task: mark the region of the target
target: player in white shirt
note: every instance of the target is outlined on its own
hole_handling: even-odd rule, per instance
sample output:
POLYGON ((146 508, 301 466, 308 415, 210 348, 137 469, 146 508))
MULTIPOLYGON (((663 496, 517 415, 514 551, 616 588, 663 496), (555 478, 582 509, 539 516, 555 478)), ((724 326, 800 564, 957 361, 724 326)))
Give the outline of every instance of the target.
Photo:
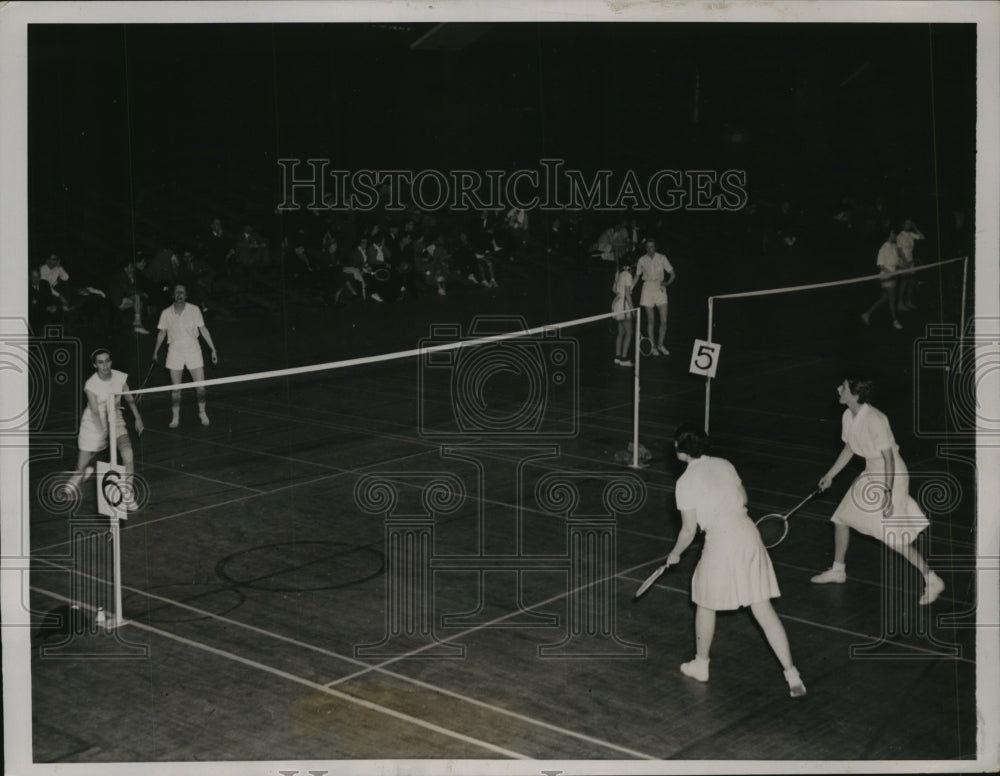
POLYGON ((877 256, 877 268, 880 274, 881 295, 861 317, 865 325, 869 325, 872 313, 882 305, 888 303, 893 327, 898 330, 903 328, 897 317, 896 294, 897 279, 896 275, 900 265, 901 258, 895 230, 891 230, 886 240, 881 246, 877 256))
POLYGON ((673 283, 676 277, 675 271, 667 258, 656 251, 656 241, 648 238, 645 242, 646 253, 637 262, 636 282, 641 278, 643 282, 640 298, 640 306, 645 308, 648 338, 652 346, 652 356, 669 355, 669 351, 664 344, 667 321, 667 298, 666 287, 673 283), (655 333, 654 306, 660 323, 658 338, 655 333))
POLYGON ((624 260, 619 263, 619 269, 616 274, 612 289, 615 295, 612 304, 612 309, 617 326, 615 364, 627 367, 633 366, 629 352, 630 345, 632 341, 632 317, 630 313, 633 309, 632 296, 634 281, 629 261, 624 260))
MULTIPOLYGON (((899 269, 904 270, 911 269, 914 265, 914 249, 916 241, 925 239, 923 233, 917 228, 912 220, 908 218, 903 223, 902 227, 897 236, 897 243, 901 254, 899 269)), ((899 281, 898 309, 904 311, 916 309, 913 299, 915 280, 913 273, 901 274, 899 281)))
MULTIPOLYGON (((87 381, 84 387, 87 404, 82 414, 78 438, 78 457, 76 469, 66 486, 74 492, 93 471, 91 465, 99 452, 108 447, 109 434, 108 399, 113 394, 120 396, 124 391, 128 391, 127 374, 113 369, 110 350, 99 348, 92 353, 92 362, 96 371, 87 381)), ((129 509, 135 506, 134 500, 129 497, 135 490, 129 485, 134 469, 134 458, 130 440, 119 400, 115 404, 116 444, 126 471, 125 504, 129 509)), ((135 421, 136 433, 141 434, 144 427, 136 402, 130 394, 123 396, 129 405, 135 421)))
POLYGON ((845 445, 835 462, 818 483, 823 491, 831 486, 833 478, 857 455, 865 459, 866 469, 856 479, 839 504, 831 519, 835 527, 834 563, 832 567, 810 580, 818 584, 846 582, 846 555, 851 528, 881 541, 916 567, 925 580, 925 591, 918 604, 929 605, 945 590, 945 583, 930 568, 913 544, 917 536, 928 527, 929 522, 917 503, 909 494, 909 475, 886 416, 869 403, 873 390, 872 382, 865 380, 847 379, 837 387, 839 402, 846 407, 842 417, 842 439, 845 445))
MULTIPOLYGON (((174 303, 162 311, 158 324, 158 333, 153 353, 153 360, 158 362, 158 352, 165 339, 169 345, 165 365, 170 374, 172 385, 180 385, 183 379, 183 370, 187 368, 194 382, 205 380, 203 355, 198 338, 199 334, 210 348, 213 365, 218 363, 217 351, 198 306, 187 302, 186 287, 182 284, 176 284, 173 289, 174 303)), ((179 424, 181 390, 173 390, 171 394, 172 419, 169 428, 176 428, 179 424)), ((196 396, 202 425, 209 425, 206 407, 206 393, 204 387, 196 387, 196 396)))
POLYGON ((695 616, 696 658, 680 666, 682 674, 703 682, 709 681, 709 657, 716 624, 716 612, 749 607, 782 667, 791 697, 806 695, 806 689, 794 664, 786 632, 771 602, 780 592, 772 563, 758 532, 746 509, 746 492, 733 465, 725 459, 707 455, 710 439, 701 429, 691 424, 683 424, 675 433, 676 458, 688 465, 675 486, 676 505, 681 514, 682 528, 666 561, 667 566, 676 565, 695 537, 698 527, 705 531, 704 547, 691 581, 691 599, 697 608, 695 616))

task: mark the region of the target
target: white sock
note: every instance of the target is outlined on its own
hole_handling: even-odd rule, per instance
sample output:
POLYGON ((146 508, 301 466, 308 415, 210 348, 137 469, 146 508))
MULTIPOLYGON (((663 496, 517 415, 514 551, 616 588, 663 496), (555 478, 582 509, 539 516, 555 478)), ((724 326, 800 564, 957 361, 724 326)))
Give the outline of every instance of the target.
POLYGON ((835 561, 832 565, 832 569, 836 571, 846 571, 846 563, 839 563, 835 561))

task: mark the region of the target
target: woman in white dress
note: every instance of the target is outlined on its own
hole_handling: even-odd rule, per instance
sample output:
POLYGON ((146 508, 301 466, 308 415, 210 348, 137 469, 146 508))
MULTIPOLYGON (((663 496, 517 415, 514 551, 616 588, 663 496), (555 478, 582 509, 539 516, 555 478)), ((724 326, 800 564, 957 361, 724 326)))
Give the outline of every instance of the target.
POLYGON ((691 597, 697 608, 695 618, 696 658, 680 666, 682 674, 703 682, 709 679, 709 656, 714 634, 717 611, 749 607, 781 665, 792 697, 806 695, 806 689, 792 659, 787 634, 769 599, 781 596, 772 564, 758 532, 746 509, 746 494, 736 470, 728 460, 707 455, 709 438, 699 427, 685 423, 675 433, 675 447, 677 458, 687 464, 686 472, 677 480, 675 495, 683 526, 665 564, 669 566, 678 563, 700 526, 706 534, 701 558, 692 576, 691 597))
POLYGON ((831 519, 835 527, 833 566, 810 580, 815 584, 846 582, 846 556, 851 528, 881 541, 905 558, 918 569, 925 579, 925 591, 919 602, 922 606, 932 603, 945 589, 944 582, 929 567, 912 543, 930 523, 916 502, 909 494, 909 476, 886 416, 869 403, 874 388, 871 380, 846 379, 837 388, 840 403, 846 407, 842 417, 842 439, 845 445, 832 467, 819 481, 819 488, 826 491, 831 485, 833 479, 856 454, 866 460, 866 469, 854 482, 839 504, 831 519))
POLYGON ((631 367, 633 363, 629 356, 629 350, 632 340, 633 307, 632 300, 632 293, 634 282, 632 270, 628 262, 623 260, 619 264, 619 268, 616 274, 612 289, 615 295, 612 304, 612 311, 617 325, 616 346, 614 363, 620 366, 631 367))

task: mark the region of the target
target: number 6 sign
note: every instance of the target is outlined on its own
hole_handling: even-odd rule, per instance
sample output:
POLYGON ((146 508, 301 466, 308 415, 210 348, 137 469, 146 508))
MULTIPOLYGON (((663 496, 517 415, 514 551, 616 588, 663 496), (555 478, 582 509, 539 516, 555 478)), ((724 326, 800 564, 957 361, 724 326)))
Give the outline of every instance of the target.
POLYGON ((125 503, 129 494, 126 485, 123 481, 126 471, 123 465, 112 465, 102 461, 97 461, 96 468, 98 483, 97 501, 99 514, 120 519, 128 519, 125 503))
POLYGON ((711 343, 704 340, 695 339, 689 368, 689 372, 702 375, 711 378, 715 378, 721 344, 717 343, 711 343))

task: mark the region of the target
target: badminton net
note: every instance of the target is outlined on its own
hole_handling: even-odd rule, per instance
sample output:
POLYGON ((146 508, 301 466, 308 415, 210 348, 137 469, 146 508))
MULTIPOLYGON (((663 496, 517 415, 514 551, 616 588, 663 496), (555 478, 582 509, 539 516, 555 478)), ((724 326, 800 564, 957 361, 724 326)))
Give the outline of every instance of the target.
MULTIPOLYGON (((414 456, 450 443, 504 443, 539 440, 577 449, 588 443, 580 425, 597 426, 605 436, 617 434, 614 445, 623 449, 631 440, 634 466, 638 466, 639 368, 613 364, 616 324, 611 312, 532 328, 521 318, 479 316, 467 328, 457 324, 434 325, 409 349, 319 364, 211 378, 172 386, 164 370, 145 387, 127 392, 140 401, 146 431, 137 449, 136 473, 147 472, 136 524, 157 516, 167 501, 173 514, 195 508, 200 495, 169 490, 178 478, 160 474, 185 466, 184 476, 223 481, 242 465, 238 453, 264 446, 275 461, 292 468, 311 456, 332 475, 357 472, 384 459, 388 446, 411 448, 414 456), (174 390, 180 393, 180 427, 167 428, 174 390), (205 389, 210 425, 200 424, 196 390, 205 389)), ((115 574, 116 601, 121 601, 121 580, 130 574, 127 556, 122 571, 115 574)), ((111 449, 112 464, 118 464, 117 450, 111 449)), ((114 604, 116 623, 122 605, 114 604)), ((112 428, 111 440, 121 431, 112 428)))
MULTIPOLYGON (((726 424, 742 423, 756 411, 770 416, 771 429, 778 430, 781 424, 774 421, 790 415, 781 407, 782 391, 774 389, 805 364, 815 374, 827 368, 842 369, 845 363, 856 364, 852 371, 865 368, 866 353, 877 355, 880 345, 875 342, 861 353, 856 345, 858 339, 876 338, 893 331, 893 319, 884 303, 863 319, 863 315, 880 296, 882 275, 872 275, 846 279, 709 296, 707 303, 707 341, 721 346, 715 377, 705 379, 704 424, 707 432, 713 420, 726 424)), ((896 313, 903 322, 900 335, 911 337, 926 325, 953 322, 959 350, 966 324, 969 276, 968 257, 959 257, 913 268, 907 272, 896 273, 897 282, 908 274, 916 285, 916 310, 896 313)))

